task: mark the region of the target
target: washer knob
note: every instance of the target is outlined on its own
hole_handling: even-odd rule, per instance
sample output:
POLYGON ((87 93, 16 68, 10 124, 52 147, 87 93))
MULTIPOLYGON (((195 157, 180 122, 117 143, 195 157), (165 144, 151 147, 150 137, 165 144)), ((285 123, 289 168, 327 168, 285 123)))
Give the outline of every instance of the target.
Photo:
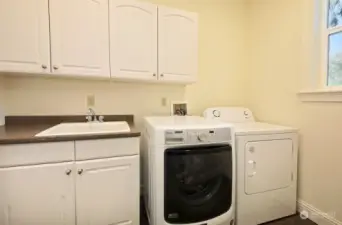
POLYGON ((204 142, 207 141, 208 137, 207 134, 203 133, 200 133, 200 135, 199 133, 197 137, 200 142, 204 142))

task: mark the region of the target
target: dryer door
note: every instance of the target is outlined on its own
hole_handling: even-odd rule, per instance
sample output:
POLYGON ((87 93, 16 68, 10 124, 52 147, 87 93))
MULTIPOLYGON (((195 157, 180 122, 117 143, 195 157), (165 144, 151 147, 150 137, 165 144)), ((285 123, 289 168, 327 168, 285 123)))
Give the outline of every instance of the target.
POLYGON ((246 194, 254 194, 278 189, 285 188, 291 185, 293 178, 293 143, 291 139, 284 139, 282 140, 269 140, 248 142, 245 146, 245 190, 246 194))

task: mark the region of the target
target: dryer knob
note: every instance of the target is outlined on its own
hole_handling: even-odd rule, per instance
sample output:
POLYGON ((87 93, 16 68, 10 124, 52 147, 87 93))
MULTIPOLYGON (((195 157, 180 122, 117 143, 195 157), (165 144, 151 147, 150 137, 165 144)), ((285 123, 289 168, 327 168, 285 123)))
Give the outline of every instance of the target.
POLYGON ((219 118, 221 115, 220 111, 216 110, 213 111, 213 116, 217 118, 219 118))

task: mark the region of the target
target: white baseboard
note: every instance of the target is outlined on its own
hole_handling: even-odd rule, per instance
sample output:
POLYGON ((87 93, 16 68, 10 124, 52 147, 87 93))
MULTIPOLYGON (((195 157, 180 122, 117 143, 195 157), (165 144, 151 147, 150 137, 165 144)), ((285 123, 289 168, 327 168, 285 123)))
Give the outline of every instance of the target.
POLYGON ((326 213, 318 209, 313 206, 302 200, 298 200, 297 203, 297 207, 299 214, 300 212, 301 218, 303 215, 303 217, 307 216, 308 218, 314 222, 319 225, 342 225, 342 222, 336 219, 333 212, 326 213))

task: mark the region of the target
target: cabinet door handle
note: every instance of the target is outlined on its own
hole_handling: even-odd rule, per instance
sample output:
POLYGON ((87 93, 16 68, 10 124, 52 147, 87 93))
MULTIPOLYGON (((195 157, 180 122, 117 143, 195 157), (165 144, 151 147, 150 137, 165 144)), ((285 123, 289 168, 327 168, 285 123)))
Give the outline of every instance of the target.
POLYGON ((162 77, 164 77, 164 74, 159 75, 162 77))
POLYGON ((68 171, 67 169, 65 173, 67 173, 65 174, 69 176, 71 174, 72 170, 71 169, 68 169, 68 171))
POLYGON ((54 65, 56 66, 53 66, 54 71, 55 70, 58 70, 58 66, 54 65))
POLYGON ((43 64, 42 67, 43 69, 47 69, 47 65, 43 64))
POLYGON ((247 175, 250 177, 254 177, 256 174, 255 170, 254 172, 253 172, 250 174, 247 175))
POLYGON ((156 73, 154 73, 153 75, 155 78, 156 74, 156 73))
POLYGON ((79 169, 78 172, 79 176, 80 175, 83 173, 83 169, 79 169))

